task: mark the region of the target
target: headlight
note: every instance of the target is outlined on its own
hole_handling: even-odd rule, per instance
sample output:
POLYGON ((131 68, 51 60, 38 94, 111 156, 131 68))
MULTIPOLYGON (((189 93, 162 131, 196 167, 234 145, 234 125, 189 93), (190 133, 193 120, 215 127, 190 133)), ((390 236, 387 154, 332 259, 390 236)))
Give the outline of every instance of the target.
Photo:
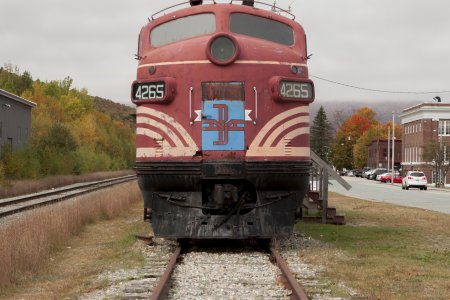
POLYGON ((221 65, 226 65, 231 63, 236 60, 239 50, 236 40, 231 36, 224 34, 218 34, 213 37, 208 43, 207 50, 207 56, 213 63, 221 65))

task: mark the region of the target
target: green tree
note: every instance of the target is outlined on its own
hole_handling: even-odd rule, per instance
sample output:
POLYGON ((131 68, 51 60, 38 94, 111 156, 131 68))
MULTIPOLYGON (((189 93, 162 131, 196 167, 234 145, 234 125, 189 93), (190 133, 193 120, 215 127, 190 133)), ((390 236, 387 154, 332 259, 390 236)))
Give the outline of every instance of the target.
POLYGON ((325 161, 328 161, 328 157, 330 149, 330 146, 332 138, 332 128, 330 122, 328 121, 326 113, 322 105, 318 111, 311 127, 311 133, 310 138, 311 150, 313 151, 321 158, 325 161))
POLYGON ((75 139, 70 131, 66 126, 59 123, 55 123, 50 129, 47 135, 43 140, 43 146, 45 147, 52 148, 60 152, 67 152, 75 150, 77 148, 77 144, 75 139))
POLYGON ((26 91, 33 91, 33 79, 28 71, 21 73, 17 66, 9 65, 5 65, 5 67, 0 69, 0 88, 10 92, 17 95, 22 95, 26 91))

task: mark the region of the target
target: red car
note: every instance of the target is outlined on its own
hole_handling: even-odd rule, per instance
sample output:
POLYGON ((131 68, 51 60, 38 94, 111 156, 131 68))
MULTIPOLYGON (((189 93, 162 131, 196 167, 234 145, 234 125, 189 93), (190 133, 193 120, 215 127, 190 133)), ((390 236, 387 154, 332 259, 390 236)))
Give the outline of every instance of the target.
MULTIPOLYGON (((392 181, 391 179, 392 175, 391 173, 385 173, 387 174, 383 174, 380 178, 380 182, 389 183, 393 182, 392 181)), ((401 175, 395 174, 394 179, 394 183, 398 183, 401 184, 403 179, 401 175)))

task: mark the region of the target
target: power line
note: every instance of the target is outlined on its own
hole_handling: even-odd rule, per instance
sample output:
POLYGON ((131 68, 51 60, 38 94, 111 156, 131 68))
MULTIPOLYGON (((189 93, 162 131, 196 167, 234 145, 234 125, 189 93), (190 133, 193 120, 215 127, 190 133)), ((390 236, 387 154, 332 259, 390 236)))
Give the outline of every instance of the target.
POLYGON ((339 85, 356 89, 368 91, 384 93, 399 94, 437 94, 450 93, 450 91, 433 91, 421 92, 401 91, 393 91, 374 89, 366 88, 338 82, 320 77, 312 75, 309 75, 309 76, 320 80, 338 85, 339 85))

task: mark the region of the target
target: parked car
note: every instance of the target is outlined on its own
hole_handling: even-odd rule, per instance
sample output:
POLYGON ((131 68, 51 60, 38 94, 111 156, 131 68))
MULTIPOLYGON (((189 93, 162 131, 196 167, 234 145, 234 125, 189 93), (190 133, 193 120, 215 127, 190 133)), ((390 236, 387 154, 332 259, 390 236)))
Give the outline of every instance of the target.
POLYGON ((347 175, 347 176, 352 177, 357 177, 358 171, 360 175, 360 170, 356 169, 353 170, 350 170, 347 175))
POLYGON ((378 174, 379 175, 387 172, 387 169, 383 168, 377 168, 373 170, 371 170, 373 171, 369 174, 368 179, 375 180, 378 174))
POLYGON ((376 181, 380 181, 382 176, 385 175, 389 174, 387 173, 381 173, 383 174, 378 174, 376 177, 376 181))
POLYGON ((427 178, 423 172, 419 171, 408 171, 406 175, 403 177, 402 182, 402 189, 404 189, 408 190, 410 187, 414 187, 419 188, 422 190, 427 190, 427 178))
MULTIPOLYGON (((385 173, 380 176, 380 182, 387 183, 391 183, 392 181, 391 176, 392 178, 392 173, 385 173)), ((399 173, 395 173, 397 174, 394 174, 394 183, 397 183, 402 184, 402 180, 403 178, 399 173)))
POLYGON ((372 171, 372 169, 367 169, 369 170, 363 171, 362 176, 362 177, 367 179, 368 177, 372 171))
POLYGON ((346 172, 348 171, 342 170, 337 173, 341 176, 347 176, 348 173, 346 172))
POLYGON ((352 172, 355 177, 361 177, 362 175, 362 170, 358 169, 354 169, 356 170, 352 170, 352 172))

